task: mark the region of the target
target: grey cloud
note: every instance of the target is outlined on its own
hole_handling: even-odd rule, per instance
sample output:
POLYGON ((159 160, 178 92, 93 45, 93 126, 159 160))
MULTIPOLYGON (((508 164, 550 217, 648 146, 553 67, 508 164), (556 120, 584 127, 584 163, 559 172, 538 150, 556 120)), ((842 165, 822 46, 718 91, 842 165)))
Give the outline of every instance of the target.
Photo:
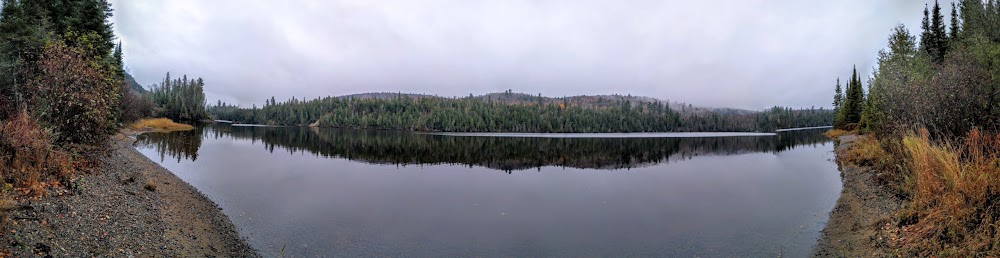
POLYGON ((363 0, 311 1, 163 0, 133 1, 113 0, 115 28, 124 45, 127 66, 143 86, 158 82, 167 71, 206 79, 208 99, 246 105, 259 104, 272 95, 279 99, 325 96, 375 91, 426 93, 452 97, 508 90, 555 96, 622 93, 688 102, 697 105, 759 109, 775 105, 802 107, 829 107, 835 78, 849 76, 852 63, 865 75, 869 74, 877 51, 885 45, 889 30, 901 21, 916 32, 924 3, 903 0, 881 1, 856 0, 846 1, 725 1, 473 0, 379 1, 363 0))

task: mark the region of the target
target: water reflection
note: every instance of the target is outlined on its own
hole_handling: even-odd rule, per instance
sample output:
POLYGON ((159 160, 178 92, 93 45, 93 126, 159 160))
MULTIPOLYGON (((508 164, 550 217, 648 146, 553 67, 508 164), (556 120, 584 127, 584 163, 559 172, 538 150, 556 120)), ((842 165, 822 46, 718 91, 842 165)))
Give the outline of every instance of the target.
POLYGON ((263 147, 272 153, 276 150, 292 153, 308 153, 323 157, 332 157, 377 164, 405 166, 411 165, 458 164, 469 166, 477 166, 510 172, 518 170, 537 169, 548 166, 594 169, 629 169, 682 160, 704 155, 729 155, 749 153, 776 153, 802 146, 827 145, 829 139, 813 130, 795 131, 779 133, 775 136, 754 137, 666 138, 527 138, 505 137, 462 137, 422 134, 398 131, 349 130, 325 128, 289 127, 245 127, 214 124, 208 124, 187 132, 143 134, 137 137, 136 145, 143 148, 153 149, 159 154, 161 163, 168 157, 178 160, 197 160, 203 137, 248 140, 254 144, 261 142, 263 147))

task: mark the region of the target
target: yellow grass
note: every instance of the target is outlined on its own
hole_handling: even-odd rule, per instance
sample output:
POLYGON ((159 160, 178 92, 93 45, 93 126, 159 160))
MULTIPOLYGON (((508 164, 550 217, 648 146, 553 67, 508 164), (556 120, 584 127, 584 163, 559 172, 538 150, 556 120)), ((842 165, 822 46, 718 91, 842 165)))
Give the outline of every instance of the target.
POLYGON ((985 135, 976 130, 971 131, 963 141, 951 143, 936 143, 929 141, 926 130, 917 135, 906 136, 903 141, 907 155, 907 166, 912 172, 915 180, 910 187, 912 192, 912 202, 908 211, 903 214, 907 221, 903 231, 907 240, 900 244, 913 256, 997 256, 1000 252, 1000 205, 1000 160, 997 155, 1000 150, 1000 135, 985 135))
POLYGON ((866 136, 859 136, 854 142, 854 146, 846 150, 840 158, 841 161, 862 166, 870 166, 881 169, 892 161, 892 156, 882 147, 880 142, 876 139, 874 137, 865 135, 866 136))
POLYGON ((167 118, 156 118, 152 119, 142 119, 136 122, 130 126, 131 129, 139 131, 169 132, 176 131, 181 131, 192 130, 193 126, 185 124, 177 123, 167 118))
POLYGON ((828 131, 824 134, 828 137, 833 139, 837 139, 841 136, 846 135, 852 133, 852 132, 847 131, 839 129, 833 129, 828 131))

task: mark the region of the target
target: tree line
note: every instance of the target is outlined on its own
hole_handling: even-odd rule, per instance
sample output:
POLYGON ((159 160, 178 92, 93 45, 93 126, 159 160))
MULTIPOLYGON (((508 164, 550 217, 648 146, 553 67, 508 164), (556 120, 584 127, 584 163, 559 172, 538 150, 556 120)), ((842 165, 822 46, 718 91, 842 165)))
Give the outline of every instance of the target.
POLYGON ((679 112, 661 101, 633 101, 626 99, 599 100, 599 104, 586 104, 578 98, 534 98, 535 102, 522 101, 514 102, 501 101, 486 97, 443 98, 434 96, 398 94, 376 98, 329 97, 306 100, 293 99, 283 102, 268 99, 263 107, 242 108, 219 101, 216 105, 208 107, 209 114, 219 119, 242 123, 281 125, 308 125, 330 127, 364 129, 466 132, 531 132, 554 133, 660 132, 681 131, 772 131, 776 129, 830 125, 833 119, 833 111, 821 109, 794 109, 777 107, 759 112, 679 112))
POLYGON ((837 114, 835 124, 839 129, 854 124, 864 131, 885 135, 895 135, 918 128, 926 128, 939 137, 958 138, 974 128, 995 131, 1000 127, 1000 1, 964 0, 952 5, 950 26, 945 26, 945 19, 937 2, 932 8, 925 8, 919 41, 902 23, 892 30, 887 47, 878 53, 877 66, 867 81, 867 94, 856 71, 847 84, 847 92, 842 94, 839 79, 835 89, 834 104, 837 114))
POLYGON ((161 83, 152 85, 144 95, 154 106, 150 112, 151 116, 158 117, 166 117, 177 120, 199 120, 207 118, 206 107, 206 103, 204 91, 204 82, 202 78, 193 79, 189 80, 187 75, 172 80, 169 71, 161 83))

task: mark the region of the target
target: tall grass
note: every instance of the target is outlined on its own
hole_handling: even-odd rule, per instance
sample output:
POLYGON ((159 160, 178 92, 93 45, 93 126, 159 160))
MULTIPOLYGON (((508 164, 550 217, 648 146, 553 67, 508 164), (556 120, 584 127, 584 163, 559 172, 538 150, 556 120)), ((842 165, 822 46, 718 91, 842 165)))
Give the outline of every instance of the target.
POLYGON ((912 199, 909 209, 902 213, 905 237, 902 245, 911 255, 924 256, 990 256, 1000 252, 1000 184, 1000 135, 984 134, 977 129, 972 129, 962 141, 936 143, 931 141, 926 130, 905 136, 903 142, 907 156, 906 163, 914 179, 910 185, 912 199))
POLYGON ((130 126, 131 129, 136 130, 144 131, 148 130, 160 132, 184 131, 193 129, 193 126, 185 124, 177 123, 167 118, 155 118, 153 119, 142 119, 136 122, 130 126))

